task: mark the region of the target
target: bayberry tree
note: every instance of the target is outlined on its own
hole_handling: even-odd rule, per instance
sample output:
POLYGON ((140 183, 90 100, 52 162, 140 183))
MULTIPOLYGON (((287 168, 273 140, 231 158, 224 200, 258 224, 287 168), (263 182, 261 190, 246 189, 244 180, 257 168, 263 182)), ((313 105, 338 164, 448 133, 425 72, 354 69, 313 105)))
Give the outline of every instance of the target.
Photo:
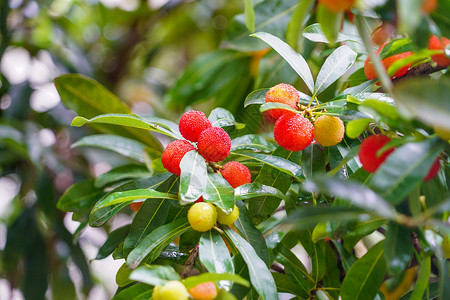
POLYGON ((101 227, 120 214, 132 215, 131 223, 112 231, 98 253, 98 260, 110 255, 124 263, 115 276, 118 287, 114 299, 366 299, 450 299, 449 259, 450 255, 449 193, 450 173, 448 162, 450 129, 449 30, 450 3, 446 1, 297 1, 244 1, 244 13, 233 18, 223 39, 221 49, 201 56, 188 67, 166 95, 167 106, 185 111, 177 120, 169 120, 156 116, 138 115, 97 82, 80 74, 61 75, 54 82, 64 104, 78 114, 72 121, 73 127, 92 126, 98 133, 80 138, 72 147, 101 147, 124 156, 124 164, 95 178, 75 183, 59 198, 58 209, 71 213, 84 226, 101 227), (213 104, 212 109, 199 110, 206 101, 213 104), (131 159, 136 164, 124 165, 131 159))

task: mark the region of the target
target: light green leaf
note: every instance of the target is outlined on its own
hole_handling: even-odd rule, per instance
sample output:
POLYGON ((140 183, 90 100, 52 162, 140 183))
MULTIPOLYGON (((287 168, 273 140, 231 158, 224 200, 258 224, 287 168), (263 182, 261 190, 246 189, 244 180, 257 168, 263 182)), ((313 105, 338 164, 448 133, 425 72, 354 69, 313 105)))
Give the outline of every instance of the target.
POLYGON ((267 92, 268 91, 269 91, 269 88, 259 89, 251 92, 246 98, 244 102, 244 108, 250 105, 257 104, 261 105, 265 103, 265 96, 267 92))
POLYGON ((292 16, 287 28, 286 33, 286 41, 292 48, 297 49, 297 44, 299 37, 299 35, 303 28, 307 20, 308 16, 311 12, 314 2, 313 0, 304 0, 300 1, 297 7, 292 16))
POLYGON ((231 147, 231 151, 248 150, 254 150, 268 152, 272 152, 276 147, 265 139, 255 134, 249 134, 247 135, 241 136, 236 138, 232 140, 231 147))
POLYGON ((187 203, 196 201, 204 192, 206 188, 207 184, 207 170, 206 163, 202 156, 197 152, 197 151, 193 150, 186 153, 182 159, 180 163, 181 174, 180 179, 180 187, 179 196, 182 205, 187 203))
MULTIPOLYGON (((323 32, 320 23, 315 23, 305 28, 302 35, 306 38, 314 42, 329 43, 329 41, 323 32)), ((339 32, 336 39, 336 42, 350 41, 355 42, 362 44, 363 44, 362 40, 357 36, 352 36, 339 32)))
POLYGON ((277 189, 273 187, 264 185, 256 182, 253 183, 245 184, 238 187, 234 190, 235 199, 236 201, 241 200, 250 199, 254 197, 263 196, 272 196, 277 197, 281 199, 285 199, 285 195, 277 189))
POLYGON ((244 0, 244 5, 245 19, 245 23, 247 27, 250 32, 254 32, 255 30, 255 14, 251 0, 244 0))
POLYGON ((129 277, 132 280, 143 282, 150 285, 157 286, 161 286, 166 284, 167 282, 175 280, 178 281, 182 279, 177 272, 171 266, 155 265, 144 265, 132 271, 129 277))
POLYGON ((364 118, 360 119, 356 119, 349 121, 346 125, 346 131, 345 129, 346 134, 349 138, 354 139, 361 135, 365 130, 367 126, 371 121, 372 123, 372 119, 364 118))
POLYGON ((218 232, 214 230, 210 230, 210 231, 203 233, 200 239, 199 246, 199 258, 201 262, 208 271, 212 273, 234 273, 234 266, 228 249, 224 241, 218 232))
POLYGON ((212 273, 202 273, 202 274, 195 276, 190 276, 187 278, 183 280, 183 282, 186 288, 189 289, 194 287, 201 283, 213 281, 221 281, 223 280, 232 281, 243 286, 248 287, 250 286, 249 282, 240 276, 236 274, 222 273, 224 274, 212 273))
POLYGON ((207 181, 206 188, 203 194, 204 201, 208 203, 213 203, 228 215, 233 209, 235 200, 234 199, 234 190, 224 178, 220 174, 216 173, 208 173, 206 179, 207 181))
POLYGON ((342 23, 343 17, 343 12, 336 13, 331 11, 323 4, 319 3, 317 10, 317 18, 320 24, 324 34, 329 43, 334 44, 336 41, 342 23))

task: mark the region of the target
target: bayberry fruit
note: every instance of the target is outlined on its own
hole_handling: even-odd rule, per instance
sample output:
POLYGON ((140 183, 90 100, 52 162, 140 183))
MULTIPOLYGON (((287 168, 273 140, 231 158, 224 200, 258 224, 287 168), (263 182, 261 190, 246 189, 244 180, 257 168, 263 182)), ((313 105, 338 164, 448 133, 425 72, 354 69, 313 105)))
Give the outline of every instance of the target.
POLYGON ((201 132, 208 128, 212 127, 211 122, 207 118, 203 112, 199 111, 192 110, 185 113, 181 116, 179 123, 179 130, 182 136, 186 139, 193 142, 197 142, 201 132))
POLYGON ((280 146, 289 151, 300 151, 304 149, 310 145, 313 139, 313 132, 314 128, 310 121, 304 117, 298 114, 285 114, 277 120, 275 124, 274 131, 274 137, 276 141, 280 146))
POLYGON ((215 206, 210 203, 200 202, 192 205, 192 206, 189 210, 187 215, 189 223, 193 229, 197 231, 204 232, 209 231, 215 224, 217 220, 217 212, 215 206))
MULTIPOLYGON (((297 90, 293 86, 283 83, 279 83, 281 84, 276 85, 269 89, 265 96, 265 102, 273 102, 286 104, 294 109, 297 109, 297 104, 299 101, 299 95, 297 90)), ((277 119, 283 115, 290 112, 286 110, 280 109, 272 109, 268 111, 270 115, 275 119, 277 119)))
MULTIPOLYGON (((432 35, 429 40, 428 43, 428 49, 433 50, 444 50, 449 43, 450 45, 450 40, 444 37, 443 36, 440 40, 436 35, 432 35)), ((440 54, 432 55, 431 57, 439 66, 444 67, 449 66, 450 64, 450 58, 449 58, 444 54, 446 53, 444 53, 440 54)))
POLYGON ((354 4, 356 0, 319 0, 319 2, 323 4, 325 6, 330 10, 337 13, 338 12, 347 10, 351 8, 354 4))
POLYGON ((189 293, 194 299, 199 300, 212 300, 216 298, 218 293, 217 291, 217 287, 214 282, 204 282, 188 290, 189 293))
POLYGON ((222 210, 219 209, 217 213, 217 219, 220 224, 226 225, 230 225, 232 224, 238 219, 239 215, 239 210, 237 206, 235 205, 234 204, 233 210, 229 215, 225 214, 222 210))
POLYGON ((209 162, 216 162, 220 161, 224 159, 229 155, 231 147, 231 140, 229 136, 225 131, 225 130, 219 127, 210 127, 202 132, 199 137, 198 142, 198 150, 205 160, 209 162))
MULTIPOLYGON (((411 56, 413 53, 409 51, 407 52, 399 53, 383 59, 381 62, 387 71, 392 64, 398 60, 411 56)), ((374 66, 371 61, 370 56, 367 56, 364 65, 364 72, 366 76, 369 80, 377 78, 377 74, 374 66)), ((406 74, 411 64, 408 64, 397 70, 391 78, 397 78, 402 76, 406 74)), ((378 55, 387 43, 383 43, 377 51, 378 55)))
POLYGON ((314 138, 316 142, 323 146, 333 146, 337 144, 342 140, 344 136, 345 128, 343 123, 341 119, 337 117, 325 115, 321 115, 315 122, 314 127, 314 138))
POLYGON ((137 212, 143 204, 143 202, 133 202, 135 203, 130 203, 129 205, 132 210, 137 212))
POLYGON ((153 300, 188 300, 189 296, 189 294, 185 286, 179 281, 170 281, 165 284, 166 285, 160 286, 155 286, 153 290, 152 297, 153 300))
POLYGON ((442 139, 446 141, 449 141, 450 139, 450 130, 449 130, 445 128, 434 126, 436 127, 433 127, 435 133, 442 139))
POLYGON ((180 163, 183 157, 186 153, 190 151, 195 150, 195 147, 189 142, 185 140, 175 140, 167 145, 162 155, 162 163, 164 167, 170 172, 176 175, 180 176, 181 171, 180 167, 180 163))
POLYGON ((380 46, 386 42, 395 35, 396 29, 392 24, 388 23, 382 23, 379 27, 375 28, 371 35, 371 39, 373 43, 380 46))
POLYGON ((424 181, 429 181, 435 177, 438 173, 440 168, 440 159, 441 158, 437 157, 430 168, 429 172, 428 173, 424 179, 424 181))
POLYGON ((430 13, 436 9, 438 5, 438 4, 437 0, 424 0, 422 6, 422 11, 425 13, 430 13))
POLYGON ((391 141, 389 137, 382 135, 372 135, 364 140, 361 145, 359 151, 359 158, 363 168, 364 169, 369 172, 374 173, 379 167, 394 150, 394 148, 386 150, 382 155, 378 156, 377 155, 378 150, 382 148, 383 146, 391 141))
POLYGON ((238 162, 234 161, 228 161, 223 167, 220 171, 222 175, 233 188, 236 188, 244 184, 250 183, 251 181, 251 174, 248 168, 242 164, 238 162))

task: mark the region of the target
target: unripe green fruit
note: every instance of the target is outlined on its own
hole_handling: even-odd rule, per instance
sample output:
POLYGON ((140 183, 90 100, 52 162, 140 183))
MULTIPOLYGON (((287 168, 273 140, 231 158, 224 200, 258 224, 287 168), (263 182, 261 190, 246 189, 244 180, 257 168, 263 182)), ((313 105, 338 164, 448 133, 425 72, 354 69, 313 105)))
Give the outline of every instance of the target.
POLYGON ((220 224, 226 225, 230 225, 234 223, 237 220, 239 216, 239 210, 237 206, 235 204, 233 210, 229 215, 228 215, 223 212, 222 210, 218 210, 218 215, 217 219, 220 224))
POLYGON ((163 286, 155 286, 153 291, 152 298, 154 300, 188 300, 189 296, 189 294, 185 286, 179 281, 169 281, 163 286))
POLYGON ((321 115, 316 121, 314 125, 314 133, 313 131, 314 138, 320 145, 325 146, 333 146, 337 144, 342 140, 344 135, 345 129, 343 122, 337 117, 325 115, 321 115))
POLYGON ((450 140, 450 130, 445 129, 443 128, 437 127, 433 127, 435 133, 442 139, 447 141, 450 140))
POLYGON ((189 223, 193 229, 197 231, 204 232, 209 231, 215 224, 217 220, 217 212, 215 206, 210 203, 200 202, 194 204, 189 210, 187 215, 189 223))

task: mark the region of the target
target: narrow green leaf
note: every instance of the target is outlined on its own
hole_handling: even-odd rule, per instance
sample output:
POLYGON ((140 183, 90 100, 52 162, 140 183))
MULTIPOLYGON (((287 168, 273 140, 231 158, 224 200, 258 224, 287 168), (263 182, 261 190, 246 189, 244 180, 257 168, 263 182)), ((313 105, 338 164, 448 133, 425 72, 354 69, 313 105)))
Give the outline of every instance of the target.
POLYGON ((169 281, 175 280, 177 281, 182 280, 180 276, 171 266, 155 265, 144 265, 139 267, 131 272, 129 278, 133 280, 145 283, 151 285, 156 286, 160 286, 164 285, 169 281))
POLYGON ((286 33, 286 41, 292 48, 297 49, 297 44, 299 37, 299 35, 303 28, 307 20, 307 18, 313 6, 314 2, 313 0, 302 0, 298 5, 292 16, 287 28, 286 33))
POLYGON ((258 293, 261 299, 265 300, 274 299, 278 299, 277 291, 275 282, 270 272, 263 261, 259 257, 252 246, 236 232, 229 228, 224 228, 224 231, 230 240, 239 251, 247 265, 249 270, 250 278, 252 285, 258 293))
POLYGON ((114 168, 111 170, 98 176, 95 181, 95 187, 103 187, 110 184, 123 180, 128 179, 137 179, 141 178, 150 177, 151 174, 147 168, 143 165, 127 164, 114 168))
POLYGON ((196 201, 204 192, 206 188, 207 184, 207 170, 206 163, 202 156, 197 152, 197 151, 193 150, 186 153, 182 159, 180 163, 181 174, 180 177, 180 187, 179 196, 182 204, 196 201))
POLYGON ((317 18, 320 24, 324 34, 327 39, 331 44, 335 44, 340 29, 343 18, 343 12, 336 13, 330 10, 323 4, 319 3, 317 10, 317 18))
POLYGON ((285 195, 277 189, 273 187, 264 185, 257 182, 245 184, 236 188, 234 191, 235 199, 236 201, 241 200, 249 199, 260 196, 273 196, 281 199, 285 199, 285 195))
POLYGON ((167 246, 172 241, 183 233, 187 231, 190 227, 189 223, 186 218, 182 218, 167 224, 159 227, 146 236, 128 256, 127 261, 127 266, 132 269, 135 269, 141 262, 145 260, 150 263, 156 259, 167 246))
POLYGON ((227 273, 234 274, 234 266, 228 249, 224 241, 220 235, 214 230, 210 230, 210 231, 203 233, 200 239, 199 246, 199 258, 204 267, 211 273, 227 273))
POLYGON ((207 182, 206 188, 203 194, 204 201, 208 203, 213 203, 227 214, 231 213, 233 209, 235 200, 234 199, 234 190, 224 178, 220 174, 216 173, 208 173, 206 178, 207 182))
POLYGON ((276 283, 278 293, 288 293, 300 296, 304 299, 308 298, 308 294, 301 290, 291 277, 286 274, 284 274, 276 272, 272 272, 272 275, 276 283))
POLYGON ((58 201, 57 208, 63 211, 69 212, 80 212, 85 211, 92 207, 97 200, 104 194, 102 190, 98 189, 94 184, 94 180, 91 179, 78 182, 69 187, 64 193, 58 201))
POLYGON ((245 22, 246 26, 250 32, 254 32, 255 30, 255 14, 251 0, 244 0, 244 6, 245 18, 245 22))
POLYGON ((414 288, 410 297, 409 300, 421 300, 429 284, 429 280, 431 271, 431 258, 430 256, 426 256, 423 260, 419 268, 418 278, 417 279, 414 288))
POLYGON ((251 92, 246 98, 244 102, 244 108, 250 105, 256 104, 261 105, 265 103, 265 96, 269 88, 265 88, 263 89, 259 89, 251 92))
POLYGON ((150 299, 151 295, 152 295, 153 289, 152 287, 146 284, 140 283, 133 285, 122 290, 114 296, 111 300, 133 300, 146 299, 150 299))
POLYGON ((322 66, 316 79, 315 88, 315 94, 319 94, 337 80, 352 66, 356 59, 357 53, 355 52, 347 46, 343 45, 338 48, 329 55, 322 66))
MULTIPOLYGON (((320 23, 315 23, 306 27, 302 34, 304 37, 314 42, 329 43, 330 43, 326 36, 325 35, 321 27, 320 23)), ((362 44, 363 44, 362 40, 357 36, 353 36, 345 34, 339 32, 336 39, 336 42, 340 42, 347 41, 356 42, 362 44)))
POLYGON ((400 275, 406 268, 412 257, 414 250, 411 243, 411 235, 410 231, 406 228, 398 224, 393 222, 388 222, 388 229, 386 233, 386 239, 384 249, 384 255, 388 269, 390 275, 395 276, 400 275))
POLYGON ((267 140, 255 134, 249 134, 247 135, 241 136, 236 138, 232 140, 231 149, 231 151, 248 150, 254 150, 268 152, 272 152, 275 148, 275 146, 267 141, 267 140))
POLYGON ((208 119, 214 127, 222 127, 233 126, 237 123, 232 113, 224 108, 219 107, 214 109, 213 109, 208 117, 208 119))
POLYGON ((98 253, 95 259, 99 260, 105 258, 111 254, 113 253, 113 252, 125 239, 130 230, 131 225, 129 224, 124 226, 123 226, 109 233, 108 237, 104 244, 99 248, 98 253))
POLYGON ((372 119, 364 118, 360 118, 362 119, 356 119, 349 121, 346 125, 346 131, 345 129, 346 134, 349 138, 354 139, 361 135, 365 130, 367 126, 371 121, 372 123, 372 119))
POLYGON ((287 44, 278 38, 268 33, 263 32, 259 32, 252 35, 259 38, 268 44, 284 58, 303 80, 310 91, 313 92, 314 90, 314 81, 311 72, 307 63, 304 58, 287 44))
POLYGON ((384 242, 382 241, 373 247, 361 258, 355 262, 347 273, 342 284, 340 296, 345 300, 373 299, 377 293, 384 279, 386 272, 386 264, 383 258, 383 252, 384 242))
POLYGON ((295 109, 286 104, 282 103, 272 102, 268 102, 261 105, 260 110, 261 113, 273 109, 281 109, 287 111, 294 112, 292 113, 297 113, 299 112, 295 109))
POLYGON ((214 273, 202 273, 202 274, 195 276, 190 276, 183 280, 183 282, 186 288, 189 289, 194 287, 201 283, 213 281, 221 281, 223 280, 232 281, 238 284, 249 288, 250 284, 247 280, 236 274, 222 273, 224 274, 214 273))
POLYGON ((301 164, 304 177, 308 179, 314 176, 318 176, 321 174, 325 174, 327 161, 326 160, 326 152, 323 147, 321 147, 317 144, 311 144, 302 151, 301 164))

